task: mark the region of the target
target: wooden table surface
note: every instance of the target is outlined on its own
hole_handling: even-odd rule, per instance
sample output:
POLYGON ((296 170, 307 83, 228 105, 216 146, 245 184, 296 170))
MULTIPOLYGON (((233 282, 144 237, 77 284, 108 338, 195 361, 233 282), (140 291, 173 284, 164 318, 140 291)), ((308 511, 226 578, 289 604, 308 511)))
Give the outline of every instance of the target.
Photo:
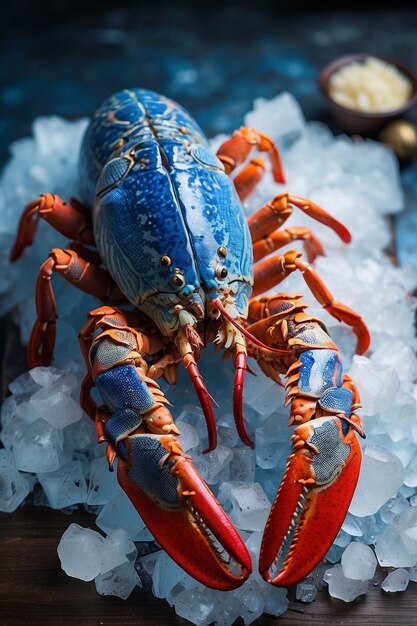
MULTIPOLYGON (((94 528, 94 517, 81 510, 70 516, 48 509, 28 506, 18 509, 14 514, 0 514, 0 626, 11 626, 41 625, 46 626, 147 626, 151 624, 162 626, 186 624, 190 623, 178 617, 165 600, 158 600, 148 593, 135 590, 126 602, 114 597, 97 595, 93 582, 86 582, 68 577, 61 569, 56 549, 61 536, 71 522, 94 528)), ((291 600, 289 610, 279 618, 263 616, 254 623, 258 626, 268 626, 275 624, 282 626, 339 624, 345 626, 377 626, 384 624, 399 626, 417 624, 417 585, 410 582, 411 587, 406 593, 386 594, 377 586, 370 586, 368 594, 351 603, 346 603, 330 598, 326 589, 319 592, 315 602, 307 604, 291 600)), ((376 579, 381 582, 387 573, 380 571, 376 579)), ((289 597, 294 598, 294 589, 290 589, 289 597)))

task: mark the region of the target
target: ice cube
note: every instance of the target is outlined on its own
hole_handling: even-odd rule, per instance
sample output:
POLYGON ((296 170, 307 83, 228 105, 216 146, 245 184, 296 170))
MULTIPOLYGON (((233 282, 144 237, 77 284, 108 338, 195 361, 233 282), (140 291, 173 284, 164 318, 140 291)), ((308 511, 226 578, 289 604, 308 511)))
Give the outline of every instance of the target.
POLYGON ((103 560, 101 568, 101 574, 104 574, 128 562, 134 562, 138 553, 134 543, 132 541, 124 529, 116 528, 109 533, 106 538, 103 545, 103 560))
POLYGON ((230 516, 238 528, 245 530, 260 531, 264 529, 271 505, 264 491, 259 483, 255 483, 245 486, 238 486, 231 489, 231 500, 233 508, 230 516))
POLYGON ((409 507, 394 517, 390 524, 386 527, 384 531, 375 538, 375 551, 378 561, 382 567, 386 567, 390 566, 400 568, 411 567, 415 565, 417 561, 417 537, 414 536, 414 531, 417 525, 417 509, 414 507, 409 507))
POLYGON ((62 459, 62 432, 54 428, 41 418, 31 424, 27 425, 24 431, 17 431, 13 439, 13 451, 17 468, 21 471, 31 472, 35 473, 42 472, 49 472, 58 469, 62 459))
POLYGON ((308 603, 313 602, 316 598, 317 593, 317 589, 314 585, 306 583, 299 583, 296 588, 296 599, 304 603, 308 603))
POLYGON ((58 555, 60 559, 62 569, 70 576, 86 581, 93 580, 100 572, 102 567, 104 538, 97 532, 90 529, 81 527, 78 524, 72 523, 62 536, 58 548, 58 555))
POLYGON ((369 580, 374 576, 376 568, 377 562, 374 552, 369 546, 359 542, 351 542, 346 548, 341 559, 341 564, 344 576, 347 578, 355 580, 369 580))
POLYGON ((274 587, 270 589, 267 599, 265 607, 265 613, 277 617, 283 614, 288 608, 289 602, 287 596, 287 590, 284 588, 276 588, 274 587))
POLYGON ((377 512, 381 506, 397 493, 398 489, 403 483, 403 468, 400 460, 388 451, 372 446, 367 445, 363 457, 358 483, 352 500, 349 509, 350 513, 359 517, 371 515, 377 512))
POLYGON ((408 571, 402 568, 391 571, 381 584, 381 588, 386 592, 398 592, 405 591, 407 587, 410 580, 410 575, 408 571))
POLYGON ((80 406, 70 395, 71 388, 62 377, 50 386, 39 389, 31 398, 31 402, 37 413, 44 419, 56 428, 61 429, 72 423, 76 422, 82 417, 82 411, 80 406))
POLYGON ((258 580, 251 576, 238 591, 241 601, 241 615, 245 624, 250 624, 263 613, 265 606, 269 589, 260 579, 258 580))
POLYGON ((279 418, 276 414, 272 414, 255 432, 255 438, 256 446, 255 448, 257 465, 264 469, 270 469, 278 466, 279 463, 287 459, 290 449, 291 439, 286 428, 284 427, 283 420, 279 418))
POLYGON ((230 477, 232 481, 237 481, 249 483, 254 482, 255 470, 255 457, 254 453, 251 449, 246 447, 247 448, 233 448, 233 456, 230 465, 230 477))
POLYGON ((124 600, 128 598, 137 585, 141 587, 141 581, 139 576, 134 567, 134 563, 127 561, 122 564, 110 570, 103 574, 100 574, 95 577, 95 585, 97 592, 101 595, 110 595, 118 597, 124 600))
POLYGON ((37 366, 39 367, 32 368, 29 373, 34 382, 38 385, 44 387, 48 387, 52 385, 59 380, 62 375, 62 371, 57 368, 53 367, 37 366))
POLYGON ((383 505, 380 510, 379 514, 382 520, 387 524, 388 524, 401 512, 409 507, 409 504, 406 498, 399 493, 383 505))
POLYGON ((177 583, 184 579, 187 575, 182 568, 169 557, 165 552, 161 551, 156 559, 152 577, 153 577, 153 591, 155 596, 159 598, 166 598, 177 583))
POLYGON ((86 502, 90 505, 100 505, 107 504, 111 498, 115 496, 120 490, 117 480, 116 472, 109 471, 108 463, 105 457, 94 459, 91 463, 91 470, 88 488, 87 498, 86 502))
POLYGON ((194 427, 189 424, 183 420, 178 426, 181 432, 181 434, 178 439, 184 452, 197 448, 200 439, 198 434, 194 427))
POLYGON ((211 597, 210 590, 202 591, 195 589, 186 589, 178 594, 175 599, 175 613, 179 616, 190 621, 197 626, 208 626, 212 621, 211 617, 214 610, 214 603, 211 597))
POLYGON ((363 406, 362 415, 373 415, 388 409, 393 404, 396 393, 399 387, 399 381, 398 376, 392 367, 374 362, 370 361, 367 357, 355 355, 353 359, 353 364, 349 374, 357 385, 361 398, 361 402, 363 406))
POLYGON ((0 449, 0 511, 9 513, 15 511, 29 493, 31 489, 30 481, 17 471, 13 455, 11 451, 6 449, 0 449))
POLYGON ((141 533, 145 527, 145 524, 137 511, 127 496, 123 491, 119 490, 117 494, 108 502, 100 512, 96 520, 97 526, 105 532, 108 533, 116 528, 123 528, 132 539, 134 541, 139 541, 141 533))
POLYGON ((231 450, 219 444, 212 452, 194 456, 193 462, 197 470, 205 481, 210 485, 218 483, 220 479, 220 474, 231 462, 233 454, 231 450))
POLYGON ((59 467, 57 470, 45 473, 38 473, 38 479, 43 489, 47 496, 49 504, 53 509, 61 509, 79 503, 85 502, 87 495, 87 488, 81 463, 78 461, 70 461, 59 467))
POLYGON ((245 125, 251 126, 275 139, 279 138, 288 140, 290 136, 293 141, 299 138, 305 126, 305 120, 301 109, 295 98, 289 92, 285 92, 274 98, 269 100, 262 98, 255 99, 254 104, 254 109, 245 116, 244 121, 245 125))
POLYGON ((36 392, 39 388, 39 384, 35 381, 30 372, 25 372, 20 375, 9 384, 9 389, 13 395, 30 394, 36 392))
POLYGON ((343 573, 342 566, 340 565, 335 565, 335 566, 327 570, 324 575, 324 580, 328 585, 329 594, 333 597, 338 598, 346 602, 350 602, 357 598, 359 595, 366 594, 368 587, 368 580, 354 580, 346 578, 343 573))

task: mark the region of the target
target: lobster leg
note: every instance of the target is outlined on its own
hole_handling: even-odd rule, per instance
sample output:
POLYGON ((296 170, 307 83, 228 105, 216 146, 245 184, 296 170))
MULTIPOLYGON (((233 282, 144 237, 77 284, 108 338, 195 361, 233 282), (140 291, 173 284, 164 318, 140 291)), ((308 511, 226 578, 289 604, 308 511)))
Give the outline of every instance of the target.
POLYGON ((281 231, 276 231, 267 237, 262 239, 253 245, 254 259, 255 263, 274 251, 297 240, 304 242, 304 246, 308 261, 313 262, 317 256, 324 255, 324 250, 320 241, 309 228, 303 227, 290 227, 281 231))
MULTIPOLYGON (((235 132, 232 137, 221 145, 217 152, 217 156, 224 166, 227 174, 232 173, 237 167, 245 162, 249 155, 252 149, 256 147, 259 151, 268 153, 270 158, 274 180, 280 183, 285 183, 285 179, 280 155, 277 146, 270 138, 250 127, 243 126, 235 132)), ((262 159, 258 162, 255 158, 251 165, 250 165, 241 172, 238 193, 241 200, 245 199, 260 180, 263 172, 256 171, 258 164, 263 171, 264 168, 262 159)))
POLYGON ((50 224, 57 230, 66 237, 91 245, 95 244, 90 216, 88 210, 80 203, 74 200, 72 205, 66 202, 58 196, 46 193, 36 199, 27 205, 20 219, 15 242, 10 253, 10 260, 15 261, 19 259, 25 248, 32 244, 38 225, 39 219, 42 218, 50 224))
POLYGON ((362 354, 368 349, 370 341, 369 332, 366 325, 360 315, 342 303, 335 300, 315 270, 307 263, 301 259, 301 252, 294 250, 289 250, 284 255, 272 257, 258 263, 254 267, 254 282, 253 295, 255 296, 268 290, 278 284, 292 272, 298 270, 302 272, 303 278, 318 301, 333 317, 351 326, 357 337, 357 345, 356 350, 358 354, 362 354))
POLYGON ((286 356, 276 366, 287 378, 287 402, 291 402, 290 425, 298 424, 292 437, 293 449, 266 524, 260 553, 259 570, 266 581, 278 586, 286 586, 296 583, 310 573, 326 554, 342 524, 355 489, 360 469, 361 451, 355 432, 363 436, 361 421, 352 411, 360 406, 358 392, 352 380, 343 374, 339 352, 320 322, 303 311, 305 307, 296 296, 282 295, 251 303, 251 315, 257 314, 258 319, 247 330, 267 341, 271 347, 286 346, 292 350, 291 358, 286 356))
POLYGON ((283 193, 276 196, 272 201, 261 208, 248 218, 248 224, 254 246, 255 262, 259 259, 293 240, 300 239, 306 241, 305 248, 310 262, 319 254, 323 254, 323 250, 319 241, 309 229, 300 227, 290 228, 284 232, 288 233, 284 236, 273 232, 278 228, 288 219, 293 212, 295 206, 314 219, 333 229, 343 241, 349 242, 351 238, 347 228, 321 207, 307 199, 292 195, 288 193, 283 193))
POLYGON ((57 313, 56 304, 51 282, 52 273, 56 272, 60 274, 67 280, 78 287, 83 291, 104 300, 116 302, 125 301, 124 296, 106 271, 78 256, 75 251, 55 248, 51 251, 48 259, 41 265, 36 285, 35 296, 36 301, 37 317, 31 333, 28 345, 28 357, 29 367, 35 367, 39 365, 49 365, 52 359, 55 342, 57 313))

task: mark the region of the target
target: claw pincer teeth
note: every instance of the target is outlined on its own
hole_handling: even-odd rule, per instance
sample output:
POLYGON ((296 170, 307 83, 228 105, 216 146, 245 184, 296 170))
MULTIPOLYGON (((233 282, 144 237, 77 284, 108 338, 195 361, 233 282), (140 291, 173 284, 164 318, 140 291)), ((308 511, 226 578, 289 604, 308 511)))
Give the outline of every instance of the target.
POLYGON ((331 416, 315 419, 296 428, 293 437, 293 449, 282 481, 267 521, 261 548, 260 571, 265 580, 280 587, 294 584, 310 573, 325 555, 338 532, 347 512, 358 479, 361 457, 360 446, 352 429, 345 429, 339 416, 331 416))
POLYGON ((131 500, 157 541, 183 569, 207 586, 224 590, 236 588, 242 584, 251 571, 250 557, 245 545, 237 531, 191 463, 189 457, 184 454, 178 441, 172 434, 162 435, 143 433, 131 435, 126 438, 127 461, 120 459, 118 465, 119 482, 131 500))

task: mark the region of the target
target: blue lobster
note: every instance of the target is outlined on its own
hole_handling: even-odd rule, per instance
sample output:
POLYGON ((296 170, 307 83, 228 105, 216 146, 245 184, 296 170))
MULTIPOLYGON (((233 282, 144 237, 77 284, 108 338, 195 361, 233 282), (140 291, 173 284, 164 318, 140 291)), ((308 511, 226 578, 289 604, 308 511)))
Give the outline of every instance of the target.
POLYGON ((225 590, 240 586, 251 572, 251 560, 243 540, 176 440, 179 433, 157 380, 160 376, 175 384, 178 363, 183 363, 199 397, 208 426, 208 451, 216 448, 216 425, 210 396, 197 366, 201 348, 213 341, 234 358, 235 378, 233 405, 237 430, 244 444, 253 446, 244 424, 242 402, 247 355, 254 357, 265 374, 279 383, 281 375, 286 376, 287 400, 291 405, 290 425, 294 425, 293 449, 264 531, 259 564, 261 575, 270 583, 284 587, 305 577, 324 556, 340 528, 356 486, 362 454, 355 433, 363 435, 361 421, 354 411, 360 406, 355 384, 342 370, 339 352, 321 321, 309 315, 300 295, 284 293, 259 298, 295 270, 301 271, 309 288, 330 314, 351 326, 358 337, 357 352, 364 352, 370 343, 367 328, 359 315, 333 298, 309 262, 324 250, 309 228, 294 227, 278 230, 296 207, 333 229, 345 243, 351 239, 348 230, 317 204, 288 193, 280 194, 246 220, 241 203, 261 180, 267 165, 259 155, 247 162, 253 148, 270 156, 273 179, 285 182, 279 152, 273 141, 253 128, 242 127, 213 154, 201 129, 183 108, 168 98, 143 89, 129 89, 112 95, 96 112, 86 132, 81 148, 79 173, 82 203, 74 199, 70 205, 56 195, 44 194, 25 207, 10 259, 16 260, 35 235, 37 222, 43 218, 73 242, 67 250, 53 249, 41 267, 36 287, 37 317, 27 349, 30 367, 52 362, 57 314, 50 276, 56 272, 81 289, 101 299, 103 306, 91 312, 79 338, 88 369, 81 393, 81 405, 95 419, 99 442, 106 441, 109 466, 117 459, 118 480, 160 545, 190 574, 209 587, 225 590), (308 262, 293 248, 278 256, 271 253, 294 240, 304 241, 308 262), (95 384, 104 403, 97 407, 90 394, 95 384))

